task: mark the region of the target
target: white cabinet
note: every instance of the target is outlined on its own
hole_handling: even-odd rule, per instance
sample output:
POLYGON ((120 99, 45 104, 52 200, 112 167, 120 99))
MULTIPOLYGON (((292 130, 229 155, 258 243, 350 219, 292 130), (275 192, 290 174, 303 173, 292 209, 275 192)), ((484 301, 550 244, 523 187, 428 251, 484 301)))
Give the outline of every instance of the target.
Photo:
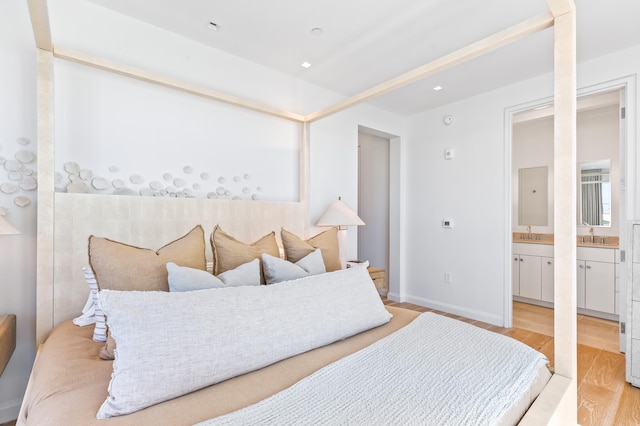
POLYGON ((626 322, 626 380, 636 387, 640 387, 640 221, 629 222, 628 231, 629 240, 631 249, 626 258, 627 265, 627 276, 631 279, 627 281, 626 296, 628 311, 626 322))
POLYGON ((553 257, 541 257, 541 300, 546 302, 553 303, 554 301, 554 261, 553 257))
MULTIPOLYGON (((616 299, 617 294, 616 279, 616 249, 600 247, 577 247, 577 306, 583 314, 598 316, 609 319, 615 319, 617 306, 616 299)), ((554 299, 554 270, 553 245, 542 244, 513 243, 512 250, 512 282, 514 298, 520 301, 548 306, 552 306, 554 299)))
POLYGON ((553 246, 546 244, 536 244, 514 243, 512 247, 513 254, 512 273, 512 283, 513 295, 518 298, 524 298, 532 300, 543 300, 543 293, 553 301, 553 246), (550 264, 545 263, 550 260, 550 264))
POLYGON ((594 262, 578 260, 578 274, 577 278, 578 286, 578 307, 598 311, 615 314, 615 265, 612 263, 594 262))
POLYGON ((593 311, 603 312, 609 314, 615 314, 616 305, 615 300, 616 293, 615 282, 615 249, 583 247, 578 247, 577 254, 577 307, 593 311))
POLYGON ((520 283, 519 296, 534 299, 541 299, 541 256, 525 255, 519 255, 519 265, 520 283))

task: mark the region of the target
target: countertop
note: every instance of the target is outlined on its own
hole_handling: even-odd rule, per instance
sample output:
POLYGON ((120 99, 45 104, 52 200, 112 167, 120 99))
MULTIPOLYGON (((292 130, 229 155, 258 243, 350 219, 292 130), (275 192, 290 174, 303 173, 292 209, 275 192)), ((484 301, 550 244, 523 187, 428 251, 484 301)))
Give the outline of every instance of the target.
MULTIPOLYGON (((593 236, 593 242, 591 242, 591 235, 579 235, 577 238, 576 245, 580 247, 608 248, 615 249, 619 248, 619 236, 593 236)), ((519 232, 513 232, 513 236, 512 243, 518 243, 535 244, 554 245, 554 234, 532 233, 531 234, 519 232)))

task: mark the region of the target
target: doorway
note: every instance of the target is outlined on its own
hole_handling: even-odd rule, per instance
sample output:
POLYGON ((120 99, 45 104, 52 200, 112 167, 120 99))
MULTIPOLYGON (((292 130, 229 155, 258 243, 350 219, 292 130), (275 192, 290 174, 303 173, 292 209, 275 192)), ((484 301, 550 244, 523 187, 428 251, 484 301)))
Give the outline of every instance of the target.
MULTIPOLYGON (((358 259, 369 261, 370 266, 383 269, 389 272, 390 210, 390 138, 373 134, 360 130, 358 134, 358 211, 366 226, 358 227, 358 259)), ((388 274, 385 274, 385 286, 388 290, 388 274)))
MULTIPOLYGON (((578 239, 577 270, 578 314, 624 323, 626 316, 626 295, 624 279, 624 265, 620 265, 620 249, 625 249, 627 206, 624 184, 628 175, 626 164, 627 151, 625 114, 626 102, 626 83, 610 84, 581 91, 577 105, 577 187, 578 201, 576 222, 578 239), (599 186, 610 188, 610 192, 600 200, 605 206, 604 220, 592 223, 585 219, 584 207, 584 183, 592 185, 596 179, 599 186), (586 164, 608 164, 585 173, 586 164), (594 241, 600 244, 590 247, 594 241)), ((518 303, 518 309, 512 307, 514 327, 523 323, 521 302, 534 306, 553 307, 553 106, 550 100, 511 112, 511 169, 512 195, 511 218, 513 237, 511 262, 513 302, 518 303), (520 222, 518 212, 522 205, 519 201, 523 194, 519 194, 519 172, 527 168, 545 166, 549 169, 548 221, 534 225, 520 222)), ((620 350, 624 352, 625 340, 623 335, 618 335, 620 350)))

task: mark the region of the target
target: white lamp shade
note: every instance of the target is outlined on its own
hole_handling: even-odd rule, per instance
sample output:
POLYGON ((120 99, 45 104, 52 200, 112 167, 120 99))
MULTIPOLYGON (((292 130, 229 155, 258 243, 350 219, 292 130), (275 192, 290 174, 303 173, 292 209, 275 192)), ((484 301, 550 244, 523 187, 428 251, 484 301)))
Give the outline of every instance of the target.
POLYGON ((350 208, 339 197, 325 212, 318 221, 316 225, 319 226, 336 226, 340 227, 365 225, 361 218, 350 208))
POLYGON ((20 232, 14 227, 2 216, 0 216, 0 235, 5 235, 20 234, 20 232))

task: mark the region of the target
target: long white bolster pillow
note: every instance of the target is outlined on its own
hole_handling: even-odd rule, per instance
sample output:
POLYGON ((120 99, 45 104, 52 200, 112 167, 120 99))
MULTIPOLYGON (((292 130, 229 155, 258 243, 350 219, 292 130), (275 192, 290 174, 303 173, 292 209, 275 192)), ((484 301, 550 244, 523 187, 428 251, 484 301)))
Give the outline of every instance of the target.
POLYGON ((100 303, 108 319, 108 326, 117 344, 108 397, 97 413, 98 419, 127 414, 248 372, 253 371, 298 354, 326 345, 388 322, 391 316, 385 308, 365 267, 355 267, 266 286, 236 287, 185 292, 101 291, 99 297, 100 303))

